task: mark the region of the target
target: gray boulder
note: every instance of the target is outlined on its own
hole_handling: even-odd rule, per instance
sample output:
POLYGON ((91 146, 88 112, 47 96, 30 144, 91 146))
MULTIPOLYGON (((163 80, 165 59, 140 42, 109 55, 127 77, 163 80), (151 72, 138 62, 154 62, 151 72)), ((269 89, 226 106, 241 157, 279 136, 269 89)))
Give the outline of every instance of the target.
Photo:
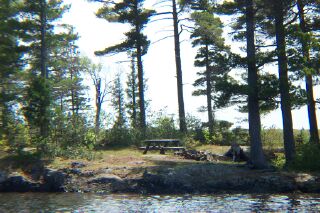
POLYGON ((89 184, 98 185, 106 191, 115 192, 125 191, 127 188, 128 187, 126 181, 125 181, 121 178, 118 176, 111 174, 102 174, 98 176, 90 179, 86 182, 89 184))
POLYGON ((63 172, 61 171, 50 169, 46 169, 44 173, 43 177, 45 184, 46 191, 55 192, 60 192, 65 191, 64 189, 64 185, 66 182, 68 176, 63 172))
POLYGON ((4 181, 1 184, 1 191, 10 192, 25 192, 36 191, 40 191, 41 186, 39 183, 35 182, 32 181, 18 173, 14 173, 10 175, 5 179, 1 179, 4 181))

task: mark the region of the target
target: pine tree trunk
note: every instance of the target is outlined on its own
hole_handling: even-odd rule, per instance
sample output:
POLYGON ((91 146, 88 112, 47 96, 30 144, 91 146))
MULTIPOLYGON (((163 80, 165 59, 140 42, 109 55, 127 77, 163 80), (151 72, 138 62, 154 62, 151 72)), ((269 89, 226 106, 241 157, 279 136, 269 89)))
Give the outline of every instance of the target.
POLYGON ((4 133, 5 123, 5 116, 4 118, 5 112, 5 97, 4 82, 4 78, 1 72, 0 75, 0 139, 1 141, 4 133))
POLYGON ((144 132, 146 128, 146 118, 145 109, 144 90, 144 77, 143 70, 142 59, 141 52, 142 54, 141 47, 142 46, 138 46, 137 49, 137 59, 138 77, 139 96, 140 120, 140 127, 143 131, 144 132))
POLYGON ((281 104, 282 117, 283 121, 284 143, 286 163, 287 164, 292 162, 294 158, 295 152, 295 144, 294 140, 292 119, 291 108, 291 104, 289 90, 289 85, 288 72, 286 50, 285 32, 284 23, 284 9, 283 0, 273 0, 274 12, 275 19, 276 39, 277 50, 278 60, 278 64, 280 84, 281 104))
POLYGON ((182 69, 181 63, 180 48, 179 32, 178 25, 178 20, 177 7, 176 0, 172 0, 173 12, 173 17, 174 35, 175 55, 176 65, 177 83, 178 97, 179 117, 180 127, 180 131, 184 133, 187 132, 186 122, 185 118, 184 99, 183 94, 183 90, 182 69))
POLYGON ((96 107, 95 124, 95 129, 96 133, 98 133, 100 128, 100 120, 101 108, 102 102, 101 97, 102 99, 101 94, 101 78, 98 78, 96 82, 96 86, 95 84, 96 90, 96 107))
MULTIPOLYGON (((312 74, 310 73, 306 73, 305 79, 307 96, 307 101, 308 113, 310 132, 310 142, 314 143, 319 144, 319 137, 317 121, 316 112, 313 90, 313 85, 312 74)), ((304 13, 304 8, 305 6, 302 0, 297 0, 298 12, 299 13, 300 27, 303 33, 307 33, 305 18, 304 13)), ((303 56, 306 60, 307 64, 310 64, 310 56, 309 51, 308 42, 304 37, 302 40, 302 48, 303 56)))
MULTIPOLYGON (((142 50, 141 35, 140 22, 138 19, 136 24, 137 42, 136 49, 137 57, 137 61, 138 77, 139 97, 140 118, 140 127, 142 131, 143 135, 145 135, 146 127, 146 115, 145 110, 144 87, 144 74, 142 60, 142 50)), ((135 10, 136 16, 139 20, 139 18, 138 1, 135 1, 135 10)))
POLYGON ((48 78, 48 76, 46 64, 47 57, 46 46, 46 40, 45 42, 46 36, 46 21, 47 23, 46 16, 46 0, 40 0, 40 7, 41 5, 40 14, 40 21, 41 27, 40 25, 41 35, 41 47, 40 60, 40 64, 41 74, 42 78, 48 78))
POLYGON ((8 109, 6 99, 6 89, 4 83, 4 79, 0 73, 0 76, 0 114, 0 140, 5 139, 5 141, 8 137, 8 118, 7 120, 8 113, 8 109))
MULTIPOLYGON (((76 115, 75 114, 75 103, 76 105, 75 100, 75 93, 73 85, 70 89, 71 89, 71 106, 72 116, 76 115)), ((73 79, 73 68, 71 68, 70 73, 70 78, 72 82, 73 79)))
POLYGON ((207 44, 206 46, 206 87, 207 85, 206 89, 207 103, 208 117, 209 133, 210 140, 212 140, 213 136, 213 118, 212 101, 212 94, 211 96, 212 88, 210 74, 211 69, 210 71, 209 53, 209 48, 207 44))
POLYGON ((254 21, 254 13, 253 0, 246 0, 246 26, 247 48, 247 54, 248 76, 248 82, 249 92, 248 96, 249 124, 250 146, 250 158, 254 168, 261 169, 267 167, 267 163, 264 156, 262 147, 261 136, 261 126, 259 106, 258 87, 258 75, 256 66, 255 45, 254 30, 255 26, 254 21))
POLYGON ((135 127, 136 127, 137 123, 137 112, 136 105, 137 107, 136 94, 136 76, 134 60, 134 56, 132 54, 132 62, 131 60, 132 65, 132 69, 131 78, 132 78, 131 87, 132 95, 131 93, 132 99, 132 126, 135 127))
MULTIPOLYGON (((46 65, 47 61, 47 57, 46 36, 46 26, 47 22, 46 15, 46 9, 47 5, 46 4, 46 0, 40 0, 40 23, 41 39, 40 44, 41 42, 40 55, 40 62, 41 78, 43 78, 45 84, 46 79, 48 78, 48 74, 46 65)), ((43 105, 41 106, 40 107, 41 120, 40 127, 40 134, 43 138, 48 136, 48 128, 47 108, 47 107, 43 105)))

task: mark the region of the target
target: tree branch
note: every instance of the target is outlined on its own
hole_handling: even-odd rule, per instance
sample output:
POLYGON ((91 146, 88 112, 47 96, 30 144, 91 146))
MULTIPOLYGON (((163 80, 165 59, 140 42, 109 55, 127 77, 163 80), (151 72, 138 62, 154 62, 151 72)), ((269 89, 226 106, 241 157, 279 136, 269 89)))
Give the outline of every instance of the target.
POLYGON ((152 5, 154 7, 158 5, 163 3, 167 3, 169 1, 167 0, 163 0, 158 2, 157 2, 152 5))
POLYGON ((285 28, 286 27, 293 23, 297 20, 298 14, 299 13, 293 13, 296 15, 292 18, 293 19, 284 24, 285 28))
POLYGON ((172 15, 172 12, 163 12, 159 13, 156 13, 152 16, 166 15, 172 15))
POLYGON ((270 45, 256 45, 256 48, 261 48, 272 47, 276 47, 276 44, 272 44, 270 45))
POLYGON ((107 0, 86 0, 89 2, 95 2, 107 4, 111 4, 115 5, 117 3, 115 1, 107 0))
POLYGON ((153 44, 157 43, 168 38, 171 38, 175 36, 173 35, 169 35, 171 36, 167 36, 160 39, 154 42, 151 43, 153 44))
POLYGON ((162 19, 158 19, 149 21, 149 23, 153 23, 158 21, 167 20, 172 20, 172 18, 160 18, 162 19))

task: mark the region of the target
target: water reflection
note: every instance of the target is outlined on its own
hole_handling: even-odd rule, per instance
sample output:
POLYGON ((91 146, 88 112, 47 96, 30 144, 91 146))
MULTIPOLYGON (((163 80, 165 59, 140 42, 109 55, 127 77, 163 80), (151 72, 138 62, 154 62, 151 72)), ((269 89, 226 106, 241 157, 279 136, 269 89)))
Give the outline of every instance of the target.
POLYGON ((71 212, 79 213, 86 212, 259 212, 263 211, 272 212, 283 212, 292 211, 296 212, 305 211, 317 212, 320 211, 320 195, 316 194, 292 194, 282 195, 260 194, 228 194, 206 195, 189 195, 169 196, 161 195, 145 196, 122 194, 124 195, 107 195, 87 194, 65 193, 2 193, 0 196, 0 212, 12 213, 15 212, 71 212))

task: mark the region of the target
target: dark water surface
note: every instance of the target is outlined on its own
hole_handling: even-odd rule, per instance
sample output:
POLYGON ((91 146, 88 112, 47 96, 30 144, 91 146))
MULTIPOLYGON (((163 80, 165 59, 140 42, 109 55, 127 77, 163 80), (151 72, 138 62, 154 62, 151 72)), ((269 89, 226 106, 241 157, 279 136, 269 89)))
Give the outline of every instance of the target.
POLYGON ((320 212, 320 194, 254 194, 228 194, 206 195, 166 195, 157 196, 153 195, 145 196, 125 194, 119 195, 105 195, 73 193, 0 193, 0 212, 10 213, 21 212, 73 212, 77 213, 88 212, 92 213, 101 212, 258 212, 262 211, 269 212, 320 212))

